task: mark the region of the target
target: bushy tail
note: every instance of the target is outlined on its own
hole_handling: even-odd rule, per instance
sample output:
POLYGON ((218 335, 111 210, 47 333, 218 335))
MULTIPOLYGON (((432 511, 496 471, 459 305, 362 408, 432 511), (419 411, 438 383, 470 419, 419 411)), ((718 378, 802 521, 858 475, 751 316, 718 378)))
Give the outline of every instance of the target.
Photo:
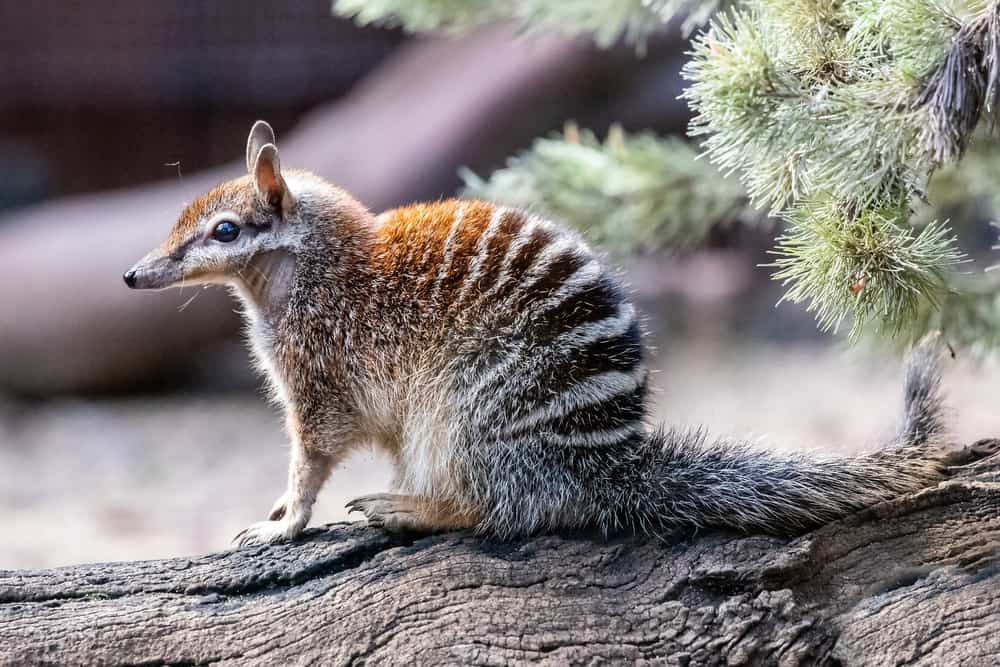
POLYGON ((796 533, 815 527, 884 500, 934 484, 944 476, 945 433, 939 371, 941 345, 936 335, 924 339, 910 354, 906 372, 904 418, 893 445, 868 455, 834 458, 779 454, 758 449, 745 442, 708 441, 703 431, 666 430, 652 434, 642 455, 647 461, 646 472, 636 486, 642 490, 631 497, 631 522, 635 527, 710 526, 776 533, 796 533))

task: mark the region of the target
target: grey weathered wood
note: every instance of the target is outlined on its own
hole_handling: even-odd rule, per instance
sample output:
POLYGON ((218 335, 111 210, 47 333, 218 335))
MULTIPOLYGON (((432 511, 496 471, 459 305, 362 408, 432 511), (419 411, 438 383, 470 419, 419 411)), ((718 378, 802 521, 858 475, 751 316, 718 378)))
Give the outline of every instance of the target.
POLYGON ((967 467, 940 486, 877 507, 795 539, 709 533, 666 546, 650 540, 544 536, 504 545, 467 534, 399 537, 357 524, 339 524, 311 531, 297 544, 251 548, 185 559, 90 565, 47 570, 0 572, 0 660, 6 663, 89 663, 199 664, 213 662, 266 664, 430 663, 497 664, 533 660, 554 664, 646 661, 668 664, 993 665, 1000 655, 1000 462, 995 458, 967 467))

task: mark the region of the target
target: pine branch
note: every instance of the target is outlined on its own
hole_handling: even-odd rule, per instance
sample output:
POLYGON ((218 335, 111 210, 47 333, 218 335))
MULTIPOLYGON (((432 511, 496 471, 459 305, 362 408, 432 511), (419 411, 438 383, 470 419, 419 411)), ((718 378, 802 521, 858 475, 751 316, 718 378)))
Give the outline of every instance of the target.
POLYGON ((788 230, 777 241, 774 278, 781 281, 788 289, 782 300, 807 303, 823 330, 837 331, 845 321, 850 321, 849 339, 856 340, 867 327, 874 326, 879 333, 896 335, 912 326, 924 306, 936 307, 949 291, 950 273, 964 259, 947 228, 940 223, 932 223, 916 234, 908 224, 909 211, 904 201, 892 206, 862 209, 846 214, 844 205, 831 197, 798 204, 785 213, 788 230))
POLYGON ((592 133, 568 125, 564 135, 536 140, 530 150, 510 159, 505 167, 484 180, 467 170, 462 173, 468 195, 542 211, 577 228, 593 242, 616 252, 691 244, 702 239, 713 224, 742 218, 749 221, 760 217, 746 208, 746 195, 738 182, 723 177, 706 161, 697 159, 697 154, 686 142, 673 138, 662 139, 648 133, 629 135, 614 127, 603 143, 592 133))
POLYGON ((895 198, 901 192, 922 195, 932 165, 921 146, 919 118, 904 104, 912 86, 894 71, 885 69, 884 57, 851 40, 836 18, 826 27, 806 10, 814 3, 801 0, 796 2, 750 3, 751 9, 723 17, 697 39, 683 75, 693 83, 683 94, 696 114, 690 129, 691 136, 703 136, 708 156, 726 173, 739 172, 753 203, 777 213, 794 202, 824 192, 863 206, 895 198), (794 20, 789 6, 801 5, 803 25, 793 30, 774 20, 780 6, 783 23, 794 20), (820 51, 812 44, 825 44, 820 51))
POLYGON ((739 173, 752 202, 784 216, 788 229, 778 243, 775 276, 789 287, 784 300, 806 303, 823 329, 836 329, 849 320, 852 340, 867 328, 894 335, 920 326, 921 313, 947 303, 961 309, 961 303, 948 297, 956 283, 952 269, 962 258, 944 224, 930 223, 918 233, 910 226, 911 203, 926 200, 929 179, 938 167, 961 156, 984 111, 995 108, 1000 37, 997 3, 943 2, 939 0, 844 0, 835 4, 812 0, 746 0, 741 10, 719 19, 697 39, 684 75, 693 82, 685 94, 696 114, 690 134, 703 137, 708 156, 727 173, 739 173))
POLYGON ((389 27, 400 27, 409 32, 422 32, 440 30, 464 30, 502 18, 505 14, 499 4, 485 0, 380 0, 334 0, 332 10, 334 14, 353 19, 360 25, 377 24, 389 27))
POLYGON ((482 0, 334 0, 333 13, 352 18, 362 25, 373 23, 401 27, 410 32, 420 32, 436 30, 463 31, 482 24, 499 20, 514 21, 529 30, 547 29, 574 34, 590 34, 600 46, 607 47, 622 39, 641 46, 649 35, 677 16, 686 16, 682 26, 686 35, 704 23, 727 0, 562 0, 556 3, 549 0, 513 0, 509 2, 489 2, 482 0))
POLYGON ((995 125, 997 109, 997 97, 1000 93, 1000 6, 993 4, 974 19, 962 25, 956 18, 957 31, 944 59, 924 85, 915 104, 924 112, 924 125, 921 136, 923 145, 938 164, 961 158, 985 108, 990 114, 991 120, 995 125))

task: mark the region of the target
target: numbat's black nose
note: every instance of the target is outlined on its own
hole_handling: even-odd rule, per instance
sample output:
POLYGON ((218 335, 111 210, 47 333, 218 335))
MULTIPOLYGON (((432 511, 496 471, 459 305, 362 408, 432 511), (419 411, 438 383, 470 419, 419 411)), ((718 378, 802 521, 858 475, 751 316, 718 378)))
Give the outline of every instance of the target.
POLYGON ((134 269, 131 269, 124 273, 123 277, 124 281, 129 288, 134 288, 136 283, 136 273, 134 269))

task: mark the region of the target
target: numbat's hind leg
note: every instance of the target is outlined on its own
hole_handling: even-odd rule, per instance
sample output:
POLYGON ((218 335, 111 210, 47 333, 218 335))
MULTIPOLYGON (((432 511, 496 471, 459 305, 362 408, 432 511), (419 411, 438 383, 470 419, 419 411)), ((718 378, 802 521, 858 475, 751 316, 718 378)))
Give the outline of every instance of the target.
POLYGON ((409 531, 430 532, 465 529, 474 527, 479 521, 478 517, 470 513, 457 511, 443 503, 427 498, 407 495, 386 493, 363 496, 350 501, 346 506, 352 512, 359 511, 364 513, 371 525, 380 526, 392 531, 409 531))

